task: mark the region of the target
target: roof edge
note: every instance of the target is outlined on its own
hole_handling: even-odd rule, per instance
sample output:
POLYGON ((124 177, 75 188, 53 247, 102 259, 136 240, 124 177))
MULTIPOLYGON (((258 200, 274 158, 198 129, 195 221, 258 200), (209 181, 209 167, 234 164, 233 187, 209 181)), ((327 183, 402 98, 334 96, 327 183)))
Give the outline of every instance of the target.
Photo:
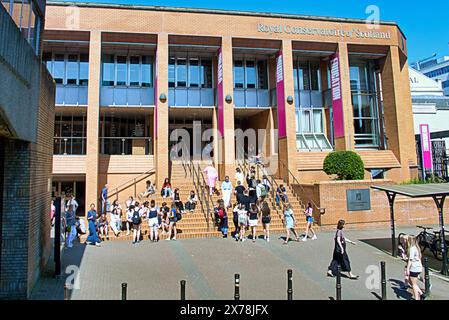
MULTIPOLYGON (((357 18, 347 18, 323 16, 308 15, 281 13, 275 13, 251 11, 228 10, 220 9, 193 8, 165 6, 143 5, 119 4, 84 2, 62 1, 47 1, 47 6, 74 6, 96 8, 117 8, 124 9, 145 10, 160 11, 173 12, 196 13, 209 14, 232 15, 247 16, 271 18, 300 19, 305 20, 326 21, 346 23, 365 23, 366 20, 357 18)), ((387 25, 396 26, 403 36, 406 38, 396 21, 380 21, 380 25, 387 25)))

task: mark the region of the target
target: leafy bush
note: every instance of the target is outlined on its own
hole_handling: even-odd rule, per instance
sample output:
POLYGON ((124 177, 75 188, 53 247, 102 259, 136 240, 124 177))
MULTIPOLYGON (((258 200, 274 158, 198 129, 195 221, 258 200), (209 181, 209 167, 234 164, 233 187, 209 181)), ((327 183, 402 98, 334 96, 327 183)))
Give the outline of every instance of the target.
POLYGON ((415 178, 404 182, 400 184, 404 185, 408 185, 425 184, 446 183, 447 181, 440 177, 435 175, 428 175, 426 178, 426 179, 415 178))
POLYGON ((337 175, 337 180, 364 180, 364 164, 361 158, 357 153, 350 151, 339 151, 328 154, 324 161, 323 168, 325 173, 329 175, 337 175))

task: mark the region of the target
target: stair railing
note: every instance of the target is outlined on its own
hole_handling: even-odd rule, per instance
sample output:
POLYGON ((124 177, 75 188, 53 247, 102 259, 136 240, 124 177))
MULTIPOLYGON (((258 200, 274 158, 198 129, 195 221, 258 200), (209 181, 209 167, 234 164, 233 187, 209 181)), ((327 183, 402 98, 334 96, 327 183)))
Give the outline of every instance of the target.
POLYGON ((215 218, 213 212, 213 201, 212 197, 209 192, 205 192, 206 188, 206 179, 204 178, 204 174, 199 164, 197 164, 198 174, 199 183, 202 187, 201 188, 203 197, 205 201, 206 205, 207 215, 207 219, 206 217, 208 232, 210 229, 210 220, 215 226, 215 218))
POLYGON ((140 174, 137 176, 133 178, 128 180, 117 187, 111 190, 110 195, 111 199, 114 195, 116 200, 118 200, 118 193, 128 188, 133 185, 134 185, 134 198, 138 197, 137 196, 137 183, 141 181, 147 177, 155 173, 155 169, 154 168, 140 174))

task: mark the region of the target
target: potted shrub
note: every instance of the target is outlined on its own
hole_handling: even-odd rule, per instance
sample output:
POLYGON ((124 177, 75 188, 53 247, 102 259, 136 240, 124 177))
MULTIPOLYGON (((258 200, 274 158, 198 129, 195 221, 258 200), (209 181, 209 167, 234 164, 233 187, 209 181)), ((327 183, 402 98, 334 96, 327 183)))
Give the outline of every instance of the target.
POLYGON ((324 161, 323 168, 325 173, 329 175, 336 175, 338 180, 364 180, 364 172, 365 170, 363 161, 360 156, 356 153, 352 151, 339 151, 328 154, 324 161))

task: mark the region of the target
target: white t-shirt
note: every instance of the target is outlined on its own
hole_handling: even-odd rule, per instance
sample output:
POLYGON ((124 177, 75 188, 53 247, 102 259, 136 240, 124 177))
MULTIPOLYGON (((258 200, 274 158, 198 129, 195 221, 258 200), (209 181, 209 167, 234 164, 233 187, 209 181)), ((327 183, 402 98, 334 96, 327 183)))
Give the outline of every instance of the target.
POLYGON ((415 272, 419 273, 422 272, 423 266, 422 268, 422 264, 418 250, 415 246, 413 246, 410 248, 409 255, 409 261, 411 261, 410 272, 415 272))
POLYGON ((235 175, 235 177, 236 181, 240 181, 242 184, 245 180, 244 175, 242 172, 237 172, 235 175))
POLYGON ((133 217, 134 210, 127 210, 126 214, 127 216, 127 221, 132 221, 132 217, 133 217))

